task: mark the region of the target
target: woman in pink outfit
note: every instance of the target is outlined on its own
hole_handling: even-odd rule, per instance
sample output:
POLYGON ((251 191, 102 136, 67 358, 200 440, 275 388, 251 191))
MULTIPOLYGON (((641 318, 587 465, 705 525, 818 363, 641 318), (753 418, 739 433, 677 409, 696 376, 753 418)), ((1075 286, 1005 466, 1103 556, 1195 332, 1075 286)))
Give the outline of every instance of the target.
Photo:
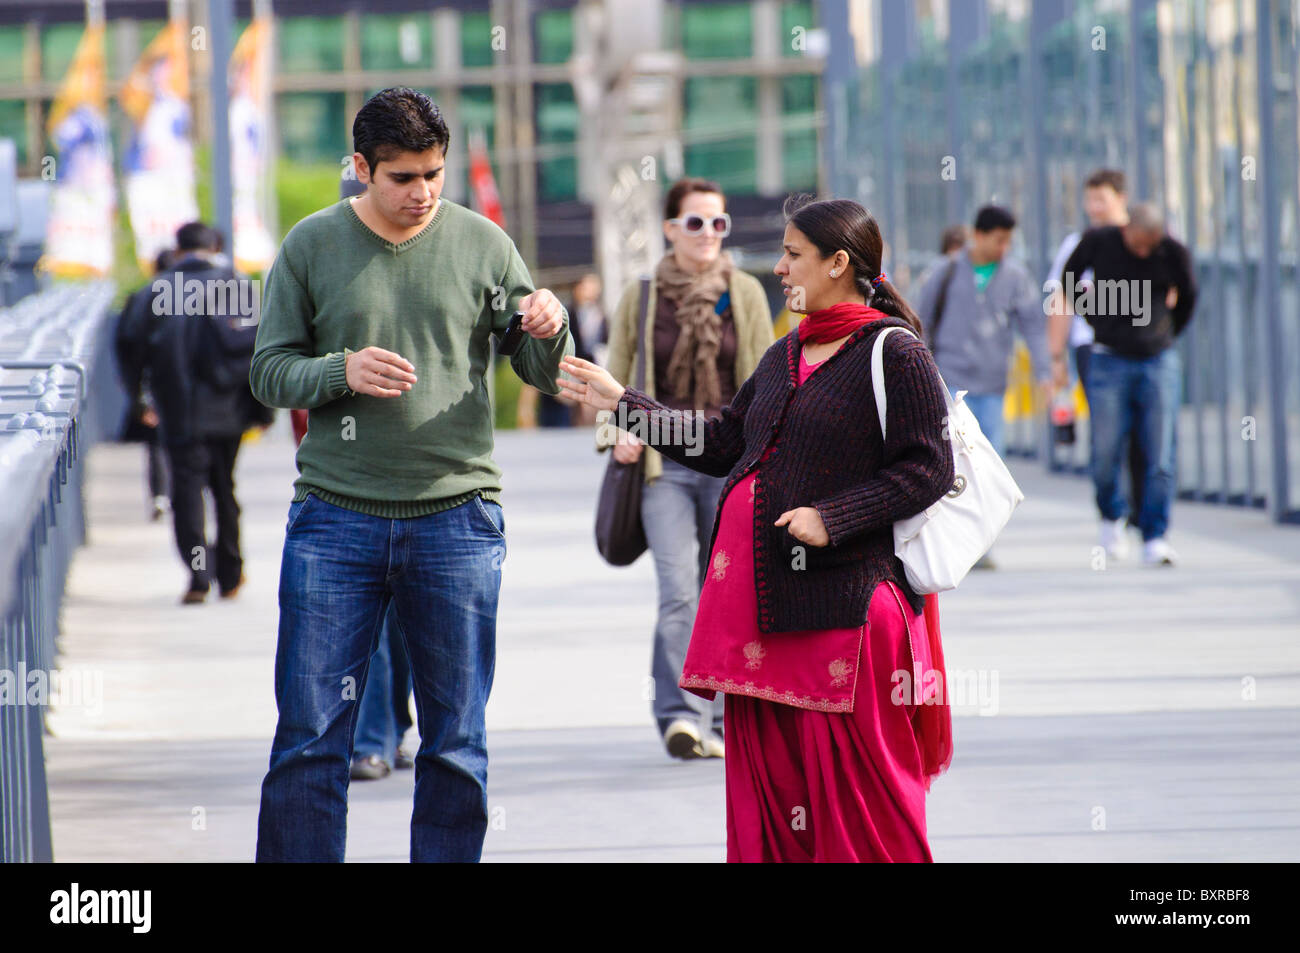
POLYGON ((947 768, 953 754, 936 599, 914 593, 893 550, 892 525, 940 500, 955 480, 951 448, 945 435, 946 395, 914 314, 881 271, 882 238, 873 217, 855 201, 829 200, 788 205, 782 256, 776 266, 792 310, 808 315, 797 328, 772 345, 721 416, 705 423, 701 440, 688 440, 692 422, 586 361, 566 358, 560 368, 577 379, 557 382, 571 397, 614 412, 613 423, 698 471, 726 477, 711 543, 709 565, 680 685, 706 698, 725 693, 728 861, 930 861, 924 803, 931 779, 947 768), (883 434, 874 402, 870 357, 875 336, 887 326, 913 331, 886 336, 883 351, 889 417, 883 434))

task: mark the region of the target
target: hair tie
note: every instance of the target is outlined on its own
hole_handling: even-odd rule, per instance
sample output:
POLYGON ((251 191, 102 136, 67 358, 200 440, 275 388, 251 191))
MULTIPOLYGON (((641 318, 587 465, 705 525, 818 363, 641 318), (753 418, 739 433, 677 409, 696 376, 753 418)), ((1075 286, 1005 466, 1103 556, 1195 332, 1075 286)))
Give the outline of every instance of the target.
POLYGON ((874 289, 879 289, 880 285, 888 279, 885 273, 882 270, 877 276, 871 279, 870 283, 874 289))

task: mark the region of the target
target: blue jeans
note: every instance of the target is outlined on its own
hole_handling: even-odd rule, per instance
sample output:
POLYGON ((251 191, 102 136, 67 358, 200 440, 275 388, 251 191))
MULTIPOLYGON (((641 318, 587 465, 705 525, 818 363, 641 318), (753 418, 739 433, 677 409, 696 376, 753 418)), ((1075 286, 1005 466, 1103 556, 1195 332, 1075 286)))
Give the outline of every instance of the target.
MULTIPOLYGON (((982 432, 999 456, 1004 456, 1004 393, 982 394, 967 393, 964 398, 965 403, 975 417, 982 432)), ((949 388, 954 400, 958 388, 949 388)))
MULTIPOLYGON (((1136 430, 1132 431, 1127 447, 1128 459, 1129 494, 1131 510, 1140 513, 1143 482, 1146 467, 1146 463, 1136 430)), ((1074 347, 1073 351, 1078 375, 1091 413, 1092 399, 1088 389, 1090 361, 1092 349, 1092 344, 1082 344, 1074 347)))
POLYGON ((1145 542, 1165 535, 1168 528, 1174 485, 1176 419, 1181 398, 1181 367, 1177 351, 1173 347, 1151 358, 1138 359, 1094 349, 1090 357, 1087 388, 1091 419, 1091 460, 1097 507, 1105 520, 1116 520, 1129 515, 1129 506, 1119 485, 1121 466, 1130 435, 1135 435, 1145 460, 1140 507, 1136 521, 1145 542))
POLYGON ((710 477, 663 457, 663 474, 643 489, 641 512, 645 533, 655 564, 658 587, 658 611, 652 653, 653 698, 651 708, 661 736, 673 720, 685 719, 697 725, 705 714, 719 733, 723 722, 723 699, 720 694, 712 703, 678 687, 710 556, 709 547, 718 501, 725 478, 710 477))
POLYGON ((395 763, 396 750, 409 724, 409 700, 411 690, 410 671, 406 659, 404 636, 396 620, 394 607, 390 605, 376 651, 372 657, 357 721, 353 750, 354 757, 378 756, 391 766, 395 763), (402 718, 403 708, 408 712, 407 717, 402 718))
POLYGON ((446 511, 411 519, 382 519, 334 506, 314 496, 290 505, 280 578, 280 619, 274 684, 279 718, 261 794, 257 861, 342 862, 345 853, 347 798, 354 729, 369 666, 390 606, 409 650, 421 744, 416 759, 410 854, 412 861, 478 861, 487 825, 485 708, 494 674, 496 616, 505 546, 505 523, 500 505, 477 497, 446 511))

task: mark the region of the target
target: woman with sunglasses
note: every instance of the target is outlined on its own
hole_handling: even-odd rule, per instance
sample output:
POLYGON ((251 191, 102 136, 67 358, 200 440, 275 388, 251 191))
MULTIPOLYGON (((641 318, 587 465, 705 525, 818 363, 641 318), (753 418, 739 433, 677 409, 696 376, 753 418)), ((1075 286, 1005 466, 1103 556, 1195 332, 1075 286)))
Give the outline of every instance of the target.
MULTIPOLYGON (((930 861, 924 802, 930 783, 952 760, 951 723, 935 597, 915 594, 894 551, 892 525, 929 507, 953 487, 955 463, 945 432, 947 397, 914 313, 882 272, 882 238, 874 218, 856 201, 789 202, 782 255, 776 266, 792 310, 808 317, 769 349, 720 417, 706 424, 701 453, 655 442, 660 452, 704 473, 726 475, 709 568, 680 684, 705 697, 725 694, 728 859, 734 861, 930 861), (882 354, 887 410, 883 433, 874 396, 872 354, 877 335, 889 328, 882 354)), ((569 395, 615 413, 615 419, 652 435, 670 434, 681 413, 616 380, 596 365, 570 358, 559 366, 576 380, 557 381, 569 395)))
MULTIPOLYGON (((754 369, 774 337, 770 308, 760 282, 734 265, 721 243, 731 230, 723 194, 716 182, 688 177, 673 184, 667 194, 664 233, 670 247, 644 288, 639 280, 624 290, 610 324, 608 372, 616 381, 628 383, 636 380, 638 353, 645 356, 645 392, 672 408, 716 418, 754 369), (637 328, 642 299, 646 304, 643 338, 638 349, 637 328)), ((616 442, 612 453, 619 462, 634 463, 645 453, 642 521, 657 573, 658 609, 652 652, 652 712, 669 755, 685 759, 723 755, 722 707, 687 693, 678 685, 704 576, 717 501, 724 481, 664 457, 618 429, 602 425, 597 437, 601 450, 616 442)))

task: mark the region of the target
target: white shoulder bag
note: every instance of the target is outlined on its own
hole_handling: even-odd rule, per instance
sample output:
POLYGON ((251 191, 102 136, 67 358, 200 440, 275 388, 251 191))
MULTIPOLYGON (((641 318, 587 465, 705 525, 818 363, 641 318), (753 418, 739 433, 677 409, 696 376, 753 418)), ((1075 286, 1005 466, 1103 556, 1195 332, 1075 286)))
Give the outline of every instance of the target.
MULTIPOLYGON (((980 428, 974 414, 964 402, 965 391, 958 391, 953 401, 945 384, 943 388, 948 411, 946 426, 954 457, 955 479, 949 492, 917 515, 893 523, 895 553, 903 564, 908 583, 919 594, 935 593, 956 588, 980 557, 987 552, 1025 496, 980 428)), ((883 441, 887 406, 883 362, 883 344, 890 331, 907 329, 890 327, 879 332, 873 344, 872 378, 883 441)))

